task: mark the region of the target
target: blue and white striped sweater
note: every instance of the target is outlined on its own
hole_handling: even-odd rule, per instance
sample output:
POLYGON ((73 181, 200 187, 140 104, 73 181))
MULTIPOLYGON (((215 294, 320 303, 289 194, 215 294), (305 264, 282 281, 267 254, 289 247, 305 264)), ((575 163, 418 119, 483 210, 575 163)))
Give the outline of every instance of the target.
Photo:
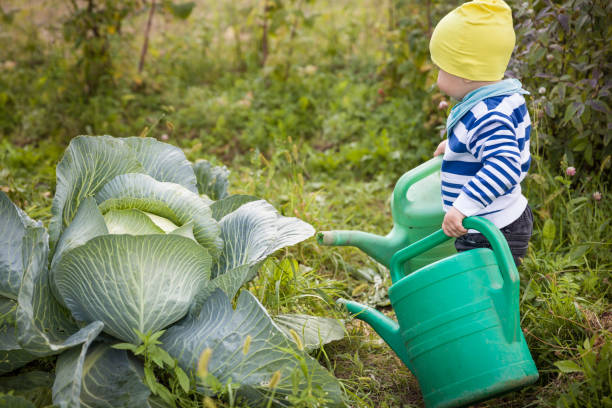
POLYGON ((487 98, 478 103, 458 121, 449 133, 441 171, 443 205, 445 212, 452 206, 466 216, 478 215, 488 219, 501 228, 511 223, 519 217, 527 205, 527 199, 522 195, 520 183, 524 178, 530 166, 529 140, 531 129, 531 123, 524 98, 521 94, 515 93, 510 95, 496 96, 487 98))

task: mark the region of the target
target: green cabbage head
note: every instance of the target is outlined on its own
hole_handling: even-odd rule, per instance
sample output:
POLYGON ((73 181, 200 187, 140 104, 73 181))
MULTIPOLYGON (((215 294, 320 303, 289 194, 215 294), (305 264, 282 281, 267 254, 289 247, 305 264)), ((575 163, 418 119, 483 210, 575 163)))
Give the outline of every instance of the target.
POLYGON ((228 170, 202 161, 192 165, 180 149, 150 138, 98 136, 74 137, 57 167, 57 184, 48 231, 14 205, 3 192, 0 198, 0 374, 8 373, 40 357, 58 354, 53 387, 53 402, 61 407, 148 407, 161 405, 143 381, 143 363, 124 351, 110 347, 119 342, 140 343, 139 333, 163 331, 162 345, 186 372, 192 372, 203 349, 213 349, 209 370, 224 383, 231 382, 253 406, 271 404, 278 407, 290 405, 286 396, 309 385, 335 405, 342 403, 338 382, 312 358, 294 346, 249 291, 241 291, 234 310, 231 301, 242 286, 256 275, 259 266, 267 257, 279 249, 298 243, 314 234, 312 226, 296 218, 281 216, 268 202, 249 196, 227 195, 228 170), (266 385, 276 371, 281 371, 281 382, 273 394, 266 385), (250 342, 249 353, 241 352, 248 336, 250 342))

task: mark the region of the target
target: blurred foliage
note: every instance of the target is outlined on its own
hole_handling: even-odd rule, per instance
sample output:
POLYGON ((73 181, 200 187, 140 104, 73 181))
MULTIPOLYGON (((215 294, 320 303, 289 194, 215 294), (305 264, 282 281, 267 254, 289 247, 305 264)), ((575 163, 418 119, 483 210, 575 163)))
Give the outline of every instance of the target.
POLYGON ((540 135, 546 158, 554 162, 559 162, 563 156, 567 157, 570 164, 578 169, 591 170, 606 169, 608 182, 612 155, 612 112, 609 104, 612 87, 611 71, 612 67, 612 27, 609 22, 612 11, 612 2, 605 0, 568 0, 564 1, 534 0, 515 3, 515 28, 518 40, 510 71, 523 81, 524 86, 531 91, 535 108, 540 116, 540 135))
MULTIPOLYGON (((234 192, 265 197, 286 215, 299 216, 319 229, 346 228, 386 234, 391 227, 388 197, 399 175, 430 157, 441 136, 446 117, 437 105, 447 98, 434 87, 437 71, 428 58, 429 34, 439 19, 461 1, 417 0, 366 0, 361 2, 321 0, 249 0, 214 2, 158 1, 144 72, 136 72, 151 1, 64 1, 59 8, 53 0, 5 0, 0 9, 0 188, 36 219, 48 220, 55 180, 54 167, 69 139, 79 134, 148 135, 181 146, 191 161, 203 157, 230 167, 234 192)), ((535 215, 534 235, 521 274, 521 314, 525 335, 542 377, 537 384, 482 406, 601 407, 610 391, 610 358, 611 304, 610 147, 610 3, 603 0, 511 0, 518 43, 507 74, 518 77, 531 94, 527 99, 532 119, 532 167, 523 185, 535 215), (574 176, 565 172, 569 165, 577 169, 574 176)), ((291 261, 279 259, 266 264, 249 289, 277 313, 302 312, 346 317, 332 307, 337 296, 374 297, 374 286, 356 278, 361 270, 378 270, 375 263, 359 252, 348 248, 323 248, 309 241, 288 252, 291 261)), ((415 381, 369 328, 354 322, 348 328, 351 338, 318 352, 317 357, 342 379, 355 406, 397 406, 420 403, 415 381)))
POLYGON ((70 0, 66 2, 72 7, 63 24, 63 32, 65 40, 73 45, 80 52, 75 65, 82 74, 81 80, 84 86, 84 90, 87 95, 92 95, 104 90, 112 85, 114 81, 113 76, 114 72, 110 45, 111 37, 121 34, 123 20, 141 4, 141 0, 70 0))

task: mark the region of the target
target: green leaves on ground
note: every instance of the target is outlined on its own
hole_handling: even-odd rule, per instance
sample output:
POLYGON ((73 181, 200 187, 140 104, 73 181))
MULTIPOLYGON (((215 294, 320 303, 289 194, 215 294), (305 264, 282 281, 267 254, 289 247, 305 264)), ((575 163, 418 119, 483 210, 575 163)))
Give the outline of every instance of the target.
POLYGON ((209 297, 198 313, 185 319, 167 330, 160 339, 169 353, 178 360, 182 368, 187 371, 195 370, 198 358, 205 349, 210 348, 212 352, 208 365, 208 372, 222 384, 229 381, 240 388, 241 394, 254 406, 265 405, 269 397, 273 399, 274 406, 287 406, 288 402, 283 398, 293 392, 294 384, 298 384, 298 388, 311 387, 313 392, 328 400, 326 406, 341 406, 342 395, 337 381, 313 359, 286 338, 254 296, 247 291, 240 292, 235 311, 228 298, 222 291, 218 290, 209 297), (267 384, 278 369, 282 373, 273 398, 267 384), (250 341, 248 349, 243 345, 249 335, 250 341))
POLYGON ((307 351, 311 351, 333 341, 339 340, 343 338, 345 334, 345 329, 342 323, 335 319, 301 314, 283 314, 274 316, 273 320, 278 326, 288 339, 293 339, 294 333, 298 336, 303 347, 307 351))

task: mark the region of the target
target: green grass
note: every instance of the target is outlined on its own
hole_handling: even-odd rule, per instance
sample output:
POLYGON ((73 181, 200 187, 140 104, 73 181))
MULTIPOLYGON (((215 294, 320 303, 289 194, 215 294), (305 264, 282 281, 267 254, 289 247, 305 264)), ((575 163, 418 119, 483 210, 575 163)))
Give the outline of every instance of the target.
MULTIPOLYGON (((70 45, 58 40, 51 45, 28 19, 32 10, 17 15, 7 37, 1 37, 0 61, 14 61, 17 66, 0 71, 0 189, 31 216, 48 224, 55 183, 55 167, 70 138, 79 134, 148 135, 182 147, 190 160, 205 158, 231 168, 230 193, 254 194, 269 201, 285 215, 300 217, 319 230, 356 229, 385 235, 392 227, 389 197, 399 176, 428 158, 440 139, 438 130, 445 116, 434 107, 442 96, 430 87, 433 71, 419 74, 426 87, 392 86, 384 69, 389 66, 384 16, 376 2, 320 2, 308 7, 326 23, 303 28, 292 43, 287 30, 279 29, 267 69, 256 64, 255 39, 243 43, 246 67, 238 69, 234 49, 222 41, 231 10, 218 7, 205 16, 202 10, 182 26, 165 23, 170 29, 156 32, 144 74, 134 72, 141 34, 126 34, 123 41, 113 42, 116 86, 92 97, 84 97, 75 76, 75 56, 70 45)), ((519 268, 521 279, 521 325, 541 375, 537 384, 477 406, 487 407, 609 407, 603 398, 610 393, 612 237, 610 221, 612 202, 606 181, 606 162, 587 174, 565 176, 566 163, 550 162, 539 138, 547 124, 535 122, 532 142, 533 166, 523 186, 535 214, 534 233, 524 265, 519 268), (592 197, 596 190, 602 194, 599 202, 592 197)), ((334 305, 339 296, 363 302, 382 294, 389 283, 388 272, 355 248, 321 247, 313 238, 270 259, 248 287, 272 313, 306 313, 346 320, 347 336, 313 354, 342 381, 352 407, 422 407, 417 381, 370 327, 349 317, 334 305), (384 279, 381 290, 362 278, 375 271, 384 279)), ((132 30, 141 27, 142 15, 130 20, 132 30)), ((244 35, 256 33, 256 24, 243 26, 244 35)), ((382 298, 380 310, 393 317, 393 313, 382 298)), ((405 66, 406 76, 418 75, 405 66)), ((230 406, 229 402, 219 400, 217 406, 230 406)), ((52 358, 42 368, 52 368, 52 358)))
MULTIPOLYGON (((567 406, 604 406, 596 403, 609 388, 605 372, 609 367, 602 350, 610 345, 610 274, 611 270, 609 224, 610 205, 606 193, 600 202, 589 197, 589 185, 575 184, 567 177, 553 178, 549 168, 540 168, 526 181, 526 190, 537 215, 534 234, 527 259, 521 269, 521 313, 523 330, 542 377, 536 385, 480 405, 490 407, 556 406, 557 400, 570 401, 567 406), (564 360, 575 361, 585 372, 560 373, 555 363, 564 360), (591 354, 594 360, 592 372, 586 369, 591 354), (589 350, 584 349, 585 341, 589 342, 589 350), (574 397, 580 404, 572 403, 574 397)), ((392 227, 388 199, 393 184, 393 174, 368 181, 353 179, 331 179, 327 174, 313 175, 305 182, 303 166, 299 155, 290 157, 292 149, 280 148, 272 158, 264 161, 253 157, 249 164, 232 168, 230 189, 232 193, 256 194, 267 199, 287 215, 297 216, 313 224, 318 230, 334 228, 359 229, 384 234, 392 227)), ((272 313, 307 313, 344 319, 348 317, 334 305, 336 297, 349 297, 363 302, 376 294, 372 286, 359 277, 359 269, 372 269, 386 278, 386 271, 356 249, 321 247, 312 239, 267 261, 249 288, 272 313)), ((422 406, 417 381, 369 326, 356 320, 347 321, 347 337, 316 352, 316 357, 343 381, 352 404, 362 407, 422 406)), ((42 142, 38 148, 8 146, 1 161, 6 164, 2 171, 8 182, 2 188, 31 215, 43 220, 49 219, 54 166, 62 149, 42 142)), ((381 309, 387 314, 393 315, 390 308, 381 309)))

